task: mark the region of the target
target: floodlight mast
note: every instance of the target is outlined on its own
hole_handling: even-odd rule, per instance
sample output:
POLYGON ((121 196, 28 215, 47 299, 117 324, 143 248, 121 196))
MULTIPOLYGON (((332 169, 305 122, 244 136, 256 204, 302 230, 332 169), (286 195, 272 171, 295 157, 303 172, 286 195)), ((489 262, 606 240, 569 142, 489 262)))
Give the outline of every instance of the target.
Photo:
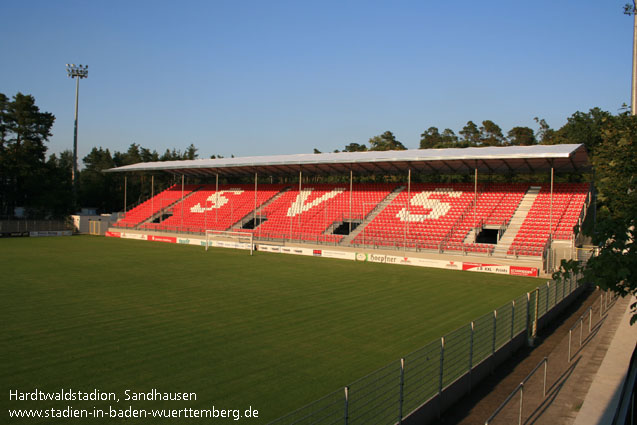
POLYGON ((632 4, 626 4, 624 7, 624 14, 628 15, 633 17, 633 55, 631 87, 631 115, 637 115, 637 4, 635 0, 633 0, 632 4))
POLYGON ((636 13, 637 7, 634 0, 633 1, 633 18, 634 22, 633 31, 633 57, 631 97, 631 111, 632 115, 637 115, 637 15, 636 13))
POLYGON ((88 77, 88 65, 84 65, 66 64, 66 66, 68 77, 76 79, 75 115, 74 122, 73 158, 72 177, 73 202, 77 202, 77 141, 78 119, 79 84, 80 79, 88 77))

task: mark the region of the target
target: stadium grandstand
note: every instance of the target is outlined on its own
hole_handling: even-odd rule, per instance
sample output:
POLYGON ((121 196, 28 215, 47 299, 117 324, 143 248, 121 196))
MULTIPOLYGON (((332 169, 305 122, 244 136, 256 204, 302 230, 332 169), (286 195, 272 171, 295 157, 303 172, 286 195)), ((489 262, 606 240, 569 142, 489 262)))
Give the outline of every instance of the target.
POLYGON ((348 250, 372 250, 409 252, 432 258, 461 256, 510 264, 522 262, 537 264, 547 273, 563 258, 572 258, 577 237, 576 226, 582 226, 593 197, 590 183, 555 183, 555 173, 583 174, 592 170, 585 147, 581 145, 566 145, 497 147, 285 155, 141 163, 111 169, 106 172, 166 172, 181 176, 181 181, 124 213, 112 230, 159 234, 204 234, 206 230, 214 230, 251 233, 256 241, 286 244, 330 245, 348 250), (517 175, 550 176, 550 181, 542 183, 507 183, 484 176, 517 175), (412 182, 412 177, 426 175, 468 175, 462 183, 412 182), (391 183, 365 183, 361 176, 392 176, 391 183), (325 180, 329 176, 344 183, 315 183, 317 175, 325 180), (205 184, 185 184, 186 178, 209 182, 205 184), (245 184, 248 177, 255 183, 245 184))

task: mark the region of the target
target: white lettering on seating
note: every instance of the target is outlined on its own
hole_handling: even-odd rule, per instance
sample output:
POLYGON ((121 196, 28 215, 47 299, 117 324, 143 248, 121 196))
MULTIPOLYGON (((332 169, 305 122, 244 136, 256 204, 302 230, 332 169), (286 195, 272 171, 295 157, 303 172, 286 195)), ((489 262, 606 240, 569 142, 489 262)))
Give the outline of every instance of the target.
POLYGON ((433 195, 441 195, 450 197, 459 198, 462 194, 462 192, 454 191, 450 188, 438 188, 433 191, 424 191, 413 196, 410 201, 410 205, 416 206, 425 209, 430 209, 430 212, 422 214, 416 214, 409 211, 407 207, 402 208, 395 216, 404 222, 422 222, 427 219, 437 219, 447 214, 451 208, 451 204, 448 202, 444 202, 440 199, 432 198, 429 197, 433 195))
POLYGON ((308 211, 312 208, 335 197, 346 190, 343 188, 336 188, 329 192, 317 198, 310 202, 306 202, 314 189, 309 187, 308 189, 304 189, 298 194, 296 199, 289 208, 287 212, 287 217, 293 217, 308 211))
POLYGON ((201 213, 215 209, 221 208, 229 202, 229 199, 223 194, 230 194, 239 195, 243 193, 244 191, 240 189, 233 188, 233 189, 219 191, 212 194, 205 200, 205 205, 212 203, 212 205, 208 206, 202 206, 200 202, 189 209, 193 213, 201 213))

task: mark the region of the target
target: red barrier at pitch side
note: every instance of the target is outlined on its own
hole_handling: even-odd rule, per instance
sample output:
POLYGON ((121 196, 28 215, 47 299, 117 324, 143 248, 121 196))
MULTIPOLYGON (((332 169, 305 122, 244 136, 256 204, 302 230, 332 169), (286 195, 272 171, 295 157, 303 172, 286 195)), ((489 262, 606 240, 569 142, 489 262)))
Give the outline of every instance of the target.
POLYGON ((161 236, 152 235, 148 235, 147 237, 149 241, 155 241, 171 243, 175 243, 177 242, 177 238, 175 237, 161 236))
POLYGON ((538 268, 532 267, 514 266, 510 266, 510 273, 511 275, 522 276, 534 276, 532 277, 538 276, 538 268))

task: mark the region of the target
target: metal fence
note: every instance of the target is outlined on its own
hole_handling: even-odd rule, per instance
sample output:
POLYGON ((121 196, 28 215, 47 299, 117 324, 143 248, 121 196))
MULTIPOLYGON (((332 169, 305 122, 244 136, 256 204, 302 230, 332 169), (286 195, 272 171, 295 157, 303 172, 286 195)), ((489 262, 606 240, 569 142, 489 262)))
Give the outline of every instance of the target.
POLYGON ((443 392, 462 377, 471 377, 471 373, 478 365, 494 356, 498 350, 522 333, 530 334, 531 325, 578 288, 578 283, 575 278, 565 282, 549 282, 536 290, 523 295, 441 338, 366 376, 339 390, 273 421, 269 425, 330 425, 341 424, 390 425, 401 423, 403 419, 443 392))
POLYGON ((485 425, 489 425, 492 421, 513 398, 517 394, 519 393, 519 402, 518 425, 522 425, 523 421, 524 391, 525 385, 543 365, 543 378, 542 382, 543 386, 543 393, 542 397, 546 397, 547 379, 548 358, 544 357, 521 383, 516 388, 507 398, 499 408, 485 421, 485 425))
MULTIPOLYGON (((603 321, 603 317, 614 304, 617 299, 616 295, 604 291, 600 296, 599 302, 596 301, 582 313, 569 330, 568 337, 558 344, 549 358, 544 358, 510 394, 486 421, 484 425, 509 424, 516 423, 520 424, 533 423, 540 413, 542 406, 559 392, 560 385, 568 376, 567 371, 574 367, 571 362, 574 358, 592 337, 603 321), (543 365, 543 379, 529 382, 543 365), (567 351, 567 357, 563 355, 567 351)), ((549 294, 554 294, 550 287, 549 294)))

